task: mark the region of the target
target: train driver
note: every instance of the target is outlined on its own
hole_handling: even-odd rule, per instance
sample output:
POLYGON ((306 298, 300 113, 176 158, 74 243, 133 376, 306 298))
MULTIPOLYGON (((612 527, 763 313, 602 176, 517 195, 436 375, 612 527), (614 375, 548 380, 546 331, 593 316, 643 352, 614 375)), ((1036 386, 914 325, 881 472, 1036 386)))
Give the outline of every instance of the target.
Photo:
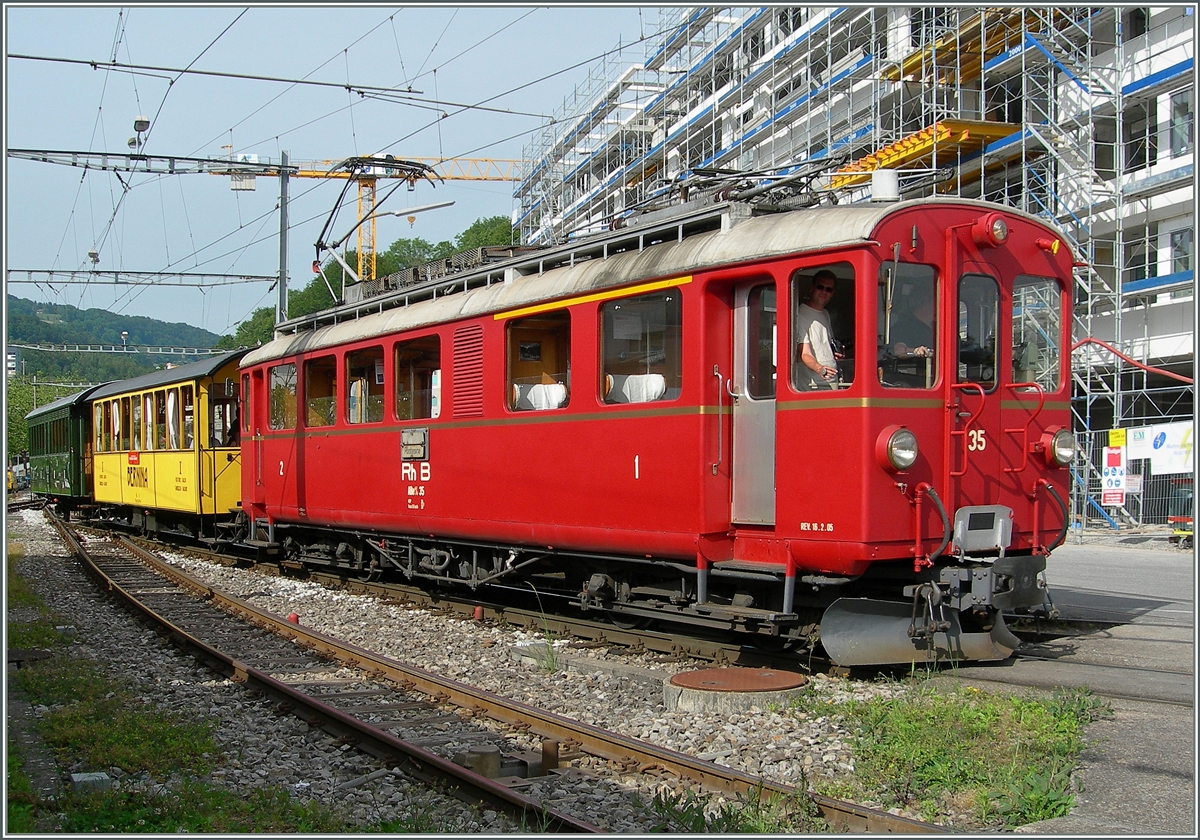
POLYGON ((913 292, 908 301, 908 309, 896 321, 891 332, 893 354, 897 357, 912 356, 923 357, 932 356, 934 304, 931 290, 922 289, 913 292))
POLYGON ((799 372, 798 381, 799 387, 815 389, 837 387, 837 356, 833 347, 830 317, 826 308, 832 299, 835 289, 836 278, 832 271, 826 269, 818 272, 813 278, 807 302, 800 305, 798 309, 796 335, 800 336, 798 347, 799 372))

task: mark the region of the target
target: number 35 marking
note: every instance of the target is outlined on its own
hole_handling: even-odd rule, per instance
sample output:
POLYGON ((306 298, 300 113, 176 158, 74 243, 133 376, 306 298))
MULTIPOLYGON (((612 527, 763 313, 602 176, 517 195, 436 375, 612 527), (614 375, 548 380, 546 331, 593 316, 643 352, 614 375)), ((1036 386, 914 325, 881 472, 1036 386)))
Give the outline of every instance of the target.
POLYGON ((985 430, 981 429, 972 429, 968 431, 968 443, 967 447, 968 451, 983 451, 986 447, 986 443, 985 430))

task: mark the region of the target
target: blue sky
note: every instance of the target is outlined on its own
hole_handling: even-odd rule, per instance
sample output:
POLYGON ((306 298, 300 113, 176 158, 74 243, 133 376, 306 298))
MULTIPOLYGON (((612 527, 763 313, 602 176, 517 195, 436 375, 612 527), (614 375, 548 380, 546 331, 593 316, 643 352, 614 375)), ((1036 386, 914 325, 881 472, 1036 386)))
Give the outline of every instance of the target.
MULTIPOLYGON (((150 155, 218 158, 232 151, 278 161, 282 150, 295 162, 373 154, 518 159, 534 132, 560 113, 564 98, 586 84, 590 65, 572 67, 624 45, 620 65, 638 63, 645 53, 639 38, 652 35, 660 22, 657 10, 632 6, 481 6, 82 6, 6 7, 5 148, 127 153, 135 116, 153 120, 142 151, 150 155), (341 88, 186 74, 181 69, 413 90, 422 103, 365 98, 341 88), (131 72, 81 64, 16 58, 20 55, 161 68, 131 72), (455 107, 481 104, 511 113, 455 107)), ((98 269, 274 275, 278 270, 278 179, 259 178, 254 192, 232 191, 228 178, 205 174, 170 176, 124 175, 128 189, 113 174, 5 157, 5 268, 86 270, 89 250, 99 251, 98 269)), ((16 296, 190 323, 224 335, 259 306, 273 306, 277 295, 265 283, 199 289, 167 286, 134 289, 100 285, 9 285, 16 296)), ((455 206, 417 215, 414 225, 391 215, 378 220, 377 247, 381 251, 397 238, 450 239, 480 217, 512 214, 512 184, 450 181, 397 192, 382 209, 394 210, 452 200, 455 206)), ((293 289, 309 284, 317 237, 342 191, 342 180, 291 180, 289 270, 293 289)), ((354 205, 341 211, 328 238, 341 238, 358 218, 354 205)), ((380 198, 395 182, 379 181, 380 198)))

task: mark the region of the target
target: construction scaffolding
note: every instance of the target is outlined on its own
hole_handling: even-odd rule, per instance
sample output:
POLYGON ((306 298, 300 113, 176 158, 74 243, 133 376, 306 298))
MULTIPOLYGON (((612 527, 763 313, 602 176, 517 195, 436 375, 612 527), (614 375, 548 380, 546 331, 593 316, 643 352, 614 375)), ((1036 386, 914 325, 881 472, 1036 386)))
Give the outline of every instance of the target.
MULTIPOLYGON (((800 171, 820 172, 816 194, 823 203, 868 199, 872 169, 898 169, 902 196, 953 195, 1001 202, 1047 219, 1061 228, 1076 258, 1074 337, 1098 338, 1143 364, 1193 376, 1194 247, 1193 190, 1194 124, 1193 16, 1190 7, 909 7, 717 7, 664 9, 642 63, 598 67, 524 154, 531 168, 516 190, 523 243, 561 243, 618 225, 623 216, 685 200, 690 185, 730 172, 766 182, 800 171)), ((1077 348, 1074 405, 1078 430, 1097 430, 1193 417, 1193 387, 1128 364, 1096 343, 1077 348)))

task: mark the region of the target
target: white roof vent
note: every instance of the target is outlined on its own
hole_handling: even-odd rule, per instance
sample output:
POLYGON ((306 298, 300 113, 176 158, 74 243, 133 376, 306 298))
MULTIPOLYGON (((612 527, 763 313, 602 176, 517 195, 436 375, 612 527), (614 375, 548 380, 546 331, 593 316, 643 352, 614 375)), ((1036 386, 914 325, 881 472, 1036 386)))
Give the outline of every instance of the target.
POLYGON ((877 202, 895 202, 900 200, 899 179, 899 173, 895 170, 880 169, 871 172, 871 200, 877 202))

